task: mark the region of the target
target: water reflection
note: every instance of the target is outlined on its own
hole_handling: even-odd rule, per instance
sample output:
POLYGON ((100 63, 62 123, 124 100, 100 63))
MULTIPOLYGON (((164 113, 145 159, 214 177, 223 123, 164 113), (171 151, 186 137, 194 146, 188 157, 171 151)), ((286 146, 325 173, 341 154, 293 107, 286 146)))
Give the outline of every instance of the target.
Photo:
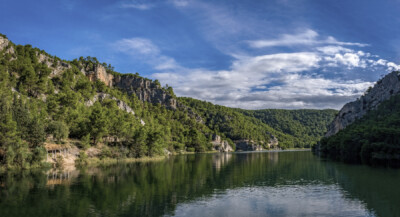
POLYGON ((216 168, 217 171, 219 171, 226 165, 227 165, 230 160, 232 160, 232 154, 230 153, 219 153, 221 154, 216 154, 212 155, 212 157, 213 167, 216 168))
POLYGON ((0 175, 0 216, 169 216, 173 215, 182 216, 244 216, 322 216, 400 216, 400 190, 397 186, 400 180, 399 170, 373 168, 322 161, 308 152, 264 152, 262 153, 215 154, 186 155, 173 157, 165 161, 117 165, 98 168, 89 168, 78 171, 42 171, 15 173, 7 173, 0 175))

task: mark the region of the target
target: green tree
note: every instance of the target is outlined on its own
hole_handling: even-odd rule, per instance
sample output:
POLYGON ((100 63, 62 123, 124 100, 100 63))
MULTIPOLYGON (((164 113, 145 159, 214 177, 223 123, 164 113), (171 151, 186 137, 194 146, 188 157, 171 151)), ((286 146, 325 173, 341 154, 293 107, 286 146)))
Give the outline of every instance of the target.
POLYGON ((47 129, 47 133, 50 134, 52 134, 54 138, 58 142, 60 143, 64 139, 68 138, 69 133, 69 129, 67 125, 64 122, 60 121, 53 121, 48 125, 47 129))
POLYGON ((93 105, 92 109, 91 114, 89 118, 90 122, 89 121, 90 134, 93 138, 93 144, 97 144, 107 132, 107 121, 104 110, 99 102, 97 102, 93 105))

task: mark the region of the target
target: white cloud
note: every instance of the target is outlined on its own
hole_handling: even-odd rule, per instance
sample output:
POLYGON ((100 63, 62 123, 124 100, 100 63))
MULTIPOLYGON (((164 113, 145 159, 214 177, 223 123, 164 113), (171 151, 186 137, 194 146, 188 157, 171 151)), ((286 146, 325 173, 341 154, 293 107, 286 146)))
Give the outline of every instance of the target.
POLYGON ((297 72, 307 70, 318 66, 319 57, 315 53, 303 52, 298 53, 282 53, 267 55, 245 58, 234 62, 232 66, 234 70, 241 72, 249 73, 256 72, 297 72))
POLYGON ((334 55, 338 53, 345 52, 350 52, 354 50, 340 46, 325 46, 323 47, 317 47, 316 50, 328 55, 334 55))
MULTIPOLYGON (((170 84, 179 96, 188 96, 227 106, 253 109, 270 108, 334 108, 338 109, 344 104, 360 96, 373 83, 356 79, 343 79, 339 76, 335 76, 337 70, 347 71, 364 69, 399 70, 400 66, 394 63, 381 59, 364 51, 351 49, 343 42, 333 43, 334 39, 325 39, 329 44, 309 42, 314 45, 309 47, 306 52, 279 53, 263 55, 231 55, 235 58, 229 68, 225 70, 210 70, 198 68, 184 68, 173 58, 163 55, 159 48, 152 41, 142 38, 121 39, 114 44, 117 50, 128 54, 135 58, 146 62, 158 71, 151 76, 158 79, 164 84, 170 84)), ((313 31, 307 31, 297 43, 308 43, 306 38, 314 39, 318 34, 313 31)))
POLYGON ((151 40, 143 38, 131 38, 129 39, 122 39, 118 41, 113 44, 114 49, 120 52, 126 53, 134 58, 139 60, 144 61, 151 65, 158 70, 166 70, 170 69, 181 68, 180 67, 173 58, 161 55, 159 48, 151 40))
POLYGON ((389 62, 386 64, 390 71, 395 71, 393 70, 397 71, 400 70, 400 65, 398 65, 392 62, 389 62))
POLYGON ((189 3, 189 1, 187 0, 170 0, 171 3, 177 7, 184 7, 188 5, 189 3))
POLYGON ((157 73, 152 75, 163 82, 173 86, 177 94, 201 99, 228 106, 253 109, 268 108, 338 108, 348 101, 355 98, 363 93, 365 89, 371 85, 371 82, 357 81, 346 81, 329 79, 307 75, 301 75, 302 72, 319 67, 318 63, 318 59, 314 54, 302 53, 295 54, 283 54, 269 55, 261 57, 251 57, 234 61, 232 70, 212 71, 198 69, 172 73, 157 73), (275 62, 278 66, 269 68, 268 65, 274 65, 275 62), (254 91, 255 87, 260 90, 254 91))
POLYGON ((142 38, 132 38, 128 39, 124 39, 120 40, 115 43, 116 48, 121 51, 128 52, 132 54, 136 54, 155 55, 159 54, 159 50, 157 46, 153 44, 150 40, 142 38))
POLYGON ((141 10, 148 10, 154 7, 154 5, 152 4, 146 3, 148 2, 136 1, 132 1, 129 3, 124 3, 119 6, 122 8, 129 8, 141 10))
POLYGON ((359 53, 343 53, 345 54, 336 53, 333 57, 327 56, 329 57, 325 57, 325 60, 331 63, 330 67, 331 66, 338 66, 338 64, 342 64, 342 65, 346 66, 351 69, 352 68, 357 67, 366 68, 367 66, 366 62, 360 58, 363 55, 359 53))
POLYGON ((347 42, 342 42, 335 39, 334 37, 330 36, 324 39, 320 37, 318 33, 310 29, 306 29, 297 34, 284 34, 279 37, 275 39, 269 39, 249 41, 249 45, 254 48, 260 48, 280 46, 284 46, 307 45, 307 46, 314 45, 318 45, 325 44, 330 45, 353 46, 357 46, 362 47, 367 46, 367 44, 347 42))

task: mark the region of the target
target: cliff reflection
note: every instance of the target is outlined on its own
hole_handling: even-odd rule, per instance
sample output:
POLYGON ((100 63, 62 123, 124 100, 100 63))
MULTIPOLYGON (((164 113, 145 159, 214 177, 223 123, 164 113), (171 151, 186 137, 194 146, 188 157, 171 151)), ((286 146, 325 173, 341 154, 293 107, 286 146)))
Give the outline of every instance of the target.
POLYGON ((212 157, 213 167, 216 168, 217 171, 220 171, 224 166, 228 164, 228 162, 232 160, 232 154, 228 153, 217 153, 219 154, 214 154, 212 157))

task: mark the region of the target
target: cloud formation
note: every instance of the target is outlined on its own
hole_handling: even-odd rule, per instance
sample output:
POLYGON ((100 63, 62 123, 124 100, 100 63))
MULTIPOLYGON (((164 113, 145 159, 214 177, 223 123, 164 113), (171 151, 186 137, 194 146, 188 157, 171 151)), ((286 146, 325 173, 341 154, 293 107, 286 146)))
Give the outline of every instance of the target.
POLYGON ((344 104, 360 96, 373 83, 357 79, 344 79, 340 76, 334 76, 341 71, 362 70, 367 68, 381 70, 389 70, 400 69, 399 65, 379 58, 367 52, 352 49, 367 46, 366 44, 340 41, 331 36, 321 38, 318 33, 312 30, 307 30, 297 35, 282 35, 279 39, 255 41, 249 43, 249 47, 261 49, 265 47, 302 45, 302 52, 287 52, 259 55, 232 54, 234 59, 228 70, 210 70, 199 68, 186 68, 177 63, 173 58, 163 55, 159 48, 148 39, 140 38, 123 39, 115 43, 119 51, 129 54, 136 59, 138 55, 157 71, 151 76, 160 80, 163 84, 167 84, 173 87, 177 95, 192 97, 227 106, 251 109, 272 108, 333 108, 338 109, 344 104))
POLYGON ((339 41, 333 37, 329 36, 325 38, 320 37, 316 31, 309 29, 307 29, 297 34, 284 34, 279 37, 275 39, 269 39, 249 41, 249 45, 254 48, 260 48, 280 46, 284 46, 307 45, 307 46, 314 45, 319 45, 323 44, 330 45, 351 46, 355 46, 362 47, 368 46, 368 44, 349 42, 343 42, 339 41))
POLYGON ((127 3, 125 2, 120 5, 121 8, 125 8, 129 9, 129 8, 133 9, 144 10, 148 10, 154 7, 154 5, 149 3, 146 1, 138 1, 134 0, 127 3))
POLYGON ((144 61, 153 66, 157 70, 162 70, 175 69, 180 67, 173 58, 162 55, 158 47, 153 42, 148 39, 135 37, 137 38, 122 39, 114 43, 113 46, 117 51, 122 52, 129 55, 133 58, 139 60, 144 61))

